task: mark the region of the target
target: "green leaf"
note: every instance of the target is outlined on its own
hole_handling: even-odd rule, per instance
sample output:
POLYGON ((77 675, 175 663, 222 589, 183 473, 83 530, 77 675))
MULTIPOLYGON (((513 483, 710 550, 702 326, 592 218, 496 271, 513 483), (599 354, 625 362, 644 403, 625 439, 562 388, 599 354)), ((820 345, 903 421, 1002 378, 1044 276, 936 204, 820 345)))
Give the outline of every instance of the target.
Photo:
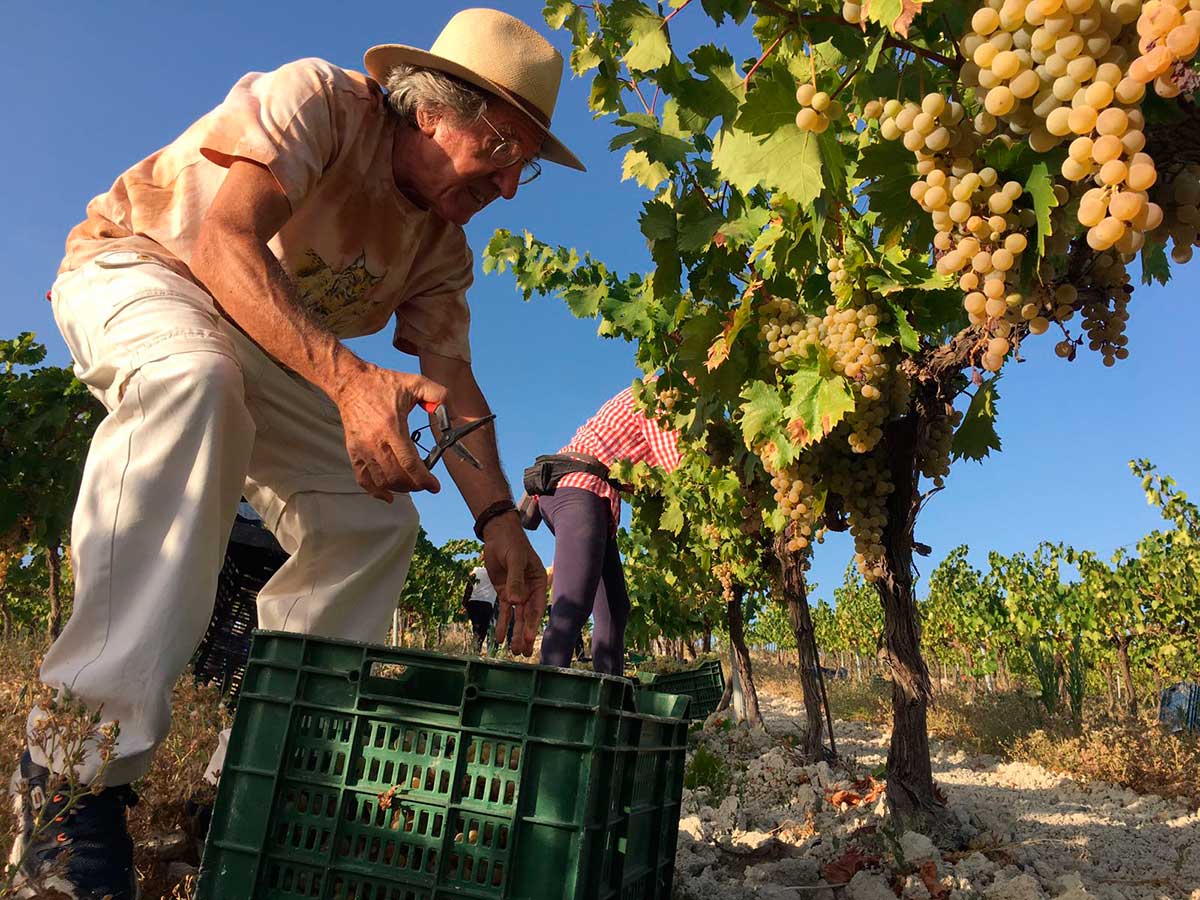
POLYGON ((622 170, 622 181, 632 178, 641 186, 649 190, 654 190, 663 182, 670 178, 670 172, 662 163, 650 160, 647 154, 641 150, 631 149, 625 155, 622 170))
POLYGON ((1033 165, 1025 185, 1025 190, 1030 196, 1037 219, 1037 256, 1039 260, 1044 254, 1045 238, 1051 233, 1050 210, 1058 206, 1058 202, 1053 190, 1054 181, 1045 162, 1038 162, 1033 165))
POLYGON ((815 359, 810 363, 805 359, 805 367, 798 370, 788 377, 787 383, 791 391, 791 401, 784 411, 788 434, 797 445, 804 447, 816 442, 828 434, 855 406, 854 396, 846 379, 839 375, 823 372, 815 359))
POLYGON ((556 30, 562 28, 566 21, 576 9, 575 3, 571 0, 547 0, 543 11, 543 15, 549 27, 556 30))
POLYGON ((678 216, 677 226, 678 234, 678 248, 681 252, 688 253, 704 250, 711 242, 718 229, 725 220, 720 210, 710 209, 698 193, 692 192, 677 206, 678 216))
POLYGON ((645 203, 639 221, 643 235, 651 242, 666 240, 674 241, 677 235, 676 222, 676 214, 674 208, 662 200, 653 200, 645 203))
POLYGON ((741 397, 746 401, 741 408, 742 414, 741 427, 746 446, 753 450, 761 440, 770 439, 778 434, 785 407, 783 397, 778 389, 761 381, 755 381, 741 393, 741 397))
POLYGON ((795 127, 795 117, 800 108, 796 98, 796 81, 785 71, 769 70, 765 73, 760 69, 753 82, 752 88, 747 94, 735 123, 735 127, 755 135, 770 135, 783 128, 795 127))
POLYGON ((908 317, 908 311, 892 298, 887 298, 885 302, 892 312, 898 327, 898 336, 902 348, 910 353, 916 353, 920 351, 920 344, 919 335, 910 323, 908 317))
POLYGON ((1001 451, 1001 443, 994 426, 996 414, 996 401, 1000 398, 996 386, 998 375, 977 388, 962 423, 957 430, 953 438, 951 449, 953 459, 965 458, 980 461, 992 451, 1001 451))
POLYGON ((636 148, 645 152, 650 160, 663 163, 669 166, 683 162, 694 149, 694 145, 688 140, 665 131, 660 123, 654 116, 644 113, 630 113, 617 118, 616 125, 631 128, 610 141, 610 151, 631 144, 636 148))
POLYGON ((737 24, 740 24, 750 12, 751 6, 751 0, 701 0, 701 5, 704 10, 719 26, 722 22, 726 14, 737 24))
MULTIPOLYGON (((662 18, 639 4, 627 9, 623 3, 620 10, 624 13, 622 21, 630 36, 631 45, 623 60, 630 70, 636 72, 649 72, 657 69, 670 62, 672 55, 662 18)), ((614 3, 614 11, 618 7, 614 3)))
POLYGON ((864 72, 871 73, 875 71, 886 43, 887 35, 880 35, 873 45, 871 50, 864 65, 864 72))
POLYGON ((711 160, 720 175, 745 194, 759 186, 780 189, 798 203, 806 206, 819 196, 824 186, 819 145, 814 134, 800 131, 793 125, 779 130, 764 140, 759 140, 755 135, 736 129, 720 133, 711 160))
POLYGON ((672 498, 665 506, 658 525, 661 529, 677 535, 682 531, 685 521, 683 510, 677 498, 672 498))
POLYGON ((1170 267, 1165 249, 1165 243, 1149 240, 1144 244, 1141 254, 1142 283, 1148 285, 1155 281, 1162 285, 1167 284, 1171 276, 1170 267))
POLYGON ((877 22, 890 30, 903 11, 902 0, 873 0, 864 10, 869 21, 877 22))
POLYGON ((696 48, 690 56, 695 72, 707 76, 704 80, 689 76, 679 79, 674 86, 674 98, 679 102, 681 122, 694 132, 703 132, 715 118, 722 118, 722 125, 729 126, 738 114, 741 101, 745 93, 741 78, 731 56, 725 51, 710 44, 696 48))
POLYGON ((747 209, 742 215, 724 222, 718 231, 738 245, 753 244, 770 221, 771 213, 769 209, 759 206, 754 206, 747 209))
POLYGON ((580 75, 600 65, 604 59, 602 52, 603 45, 599 35, 592 35, 587 42, 577 44, 570 57, 571 69, 575 74, 580 75))

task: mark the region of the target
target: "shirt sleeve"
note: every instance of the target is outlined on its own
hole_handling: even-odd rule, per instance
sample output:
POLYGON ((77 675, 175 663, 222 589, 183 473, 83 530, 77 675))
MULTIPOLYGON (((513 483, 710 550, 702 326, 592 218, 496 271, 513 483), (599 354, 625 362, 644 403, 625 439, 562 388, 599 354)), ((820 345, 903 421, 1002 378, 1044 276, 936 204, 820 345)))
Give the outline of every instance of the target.
POLYGON ((395 311, 396 324, 393 345, 402 352, 415 355, 425 352, 470 362, 471 358, 469 339, 470 312, 466 294, 473 281, 473 256, 461 231, 456 229, 457 233, 438 243, 427 255, 428 263, 423 276, 418 275, 412 293, 395 311))
POLYGON ((240 79, 223 102, 199 124, 204 128, 199 151, 208 160, 227 169, 236 160, 248 160, 266 167, 282 189, 295 213, 337 153, 340 138, 351 123, 344 121, 351 113, 338 99, 367 91, 365 80, 361 86, 352 81, 350 75, 319 59, 306 59, 291 63, 269 73, 250 73, 240 79))
POLYGON ((680 463, 681 456, 678 446, 678 432, 674 430, 664 429, 650 416, 645 416, 644 435, 651 452, 653 462, 669 473, 674 471, 680 463))

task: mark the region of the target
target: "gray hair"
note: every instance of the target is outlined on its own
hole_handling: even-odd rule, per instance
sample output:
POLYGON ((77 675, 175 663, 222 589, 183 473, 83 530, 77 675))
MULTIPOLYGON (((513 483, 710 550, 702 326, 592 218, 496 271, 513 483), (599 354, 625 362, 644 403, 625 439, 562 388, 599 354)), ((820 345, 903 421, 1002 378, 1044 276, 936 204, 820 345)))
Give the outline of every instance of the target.
POLYGON ((386 79, 387 103, 410 126, 417 127, 417 112, 420 107, 432 107, 446 112, 459 124, 475 123, 487 108, 487 93, 455 77, 433 70, 400 63, 391 69, 386 79))

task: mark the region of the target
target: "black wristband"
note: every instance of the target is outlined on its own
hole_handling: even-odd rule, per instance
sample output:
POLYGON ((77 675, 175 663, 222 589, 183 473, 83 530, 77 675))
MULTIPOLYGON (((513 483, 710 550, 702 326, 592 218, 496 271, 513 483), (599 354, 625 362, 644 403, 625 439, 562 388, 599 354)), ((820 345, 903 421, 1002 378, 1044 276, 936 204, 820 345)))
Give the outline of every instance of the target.
POLYGON ((492 503, 477 516, 474 526, 474 533, 480 541, 484 540, 483 532, 487 524, 495 518, 506 513, 517 511, 512 499, 506 499, 492 503))

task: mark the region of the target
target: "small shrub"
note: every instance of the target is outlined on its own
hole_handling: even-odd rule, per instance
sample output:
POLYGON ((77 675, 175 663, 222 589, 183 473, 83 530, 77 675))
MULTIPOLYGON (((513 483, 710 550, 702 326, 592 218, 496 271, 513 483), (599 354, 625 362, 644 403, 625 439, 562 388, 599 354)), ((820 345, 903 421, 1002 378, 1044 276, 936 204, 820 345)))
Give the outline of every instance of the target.
POLYGON ((698 746, 688 762, 685 772, 684 786, 689 790, 694 791, 700 788, 707 788, 711 797, 723 797, 727 795, 732 781, 732 773, 727 762, 702 744, 698 746))

